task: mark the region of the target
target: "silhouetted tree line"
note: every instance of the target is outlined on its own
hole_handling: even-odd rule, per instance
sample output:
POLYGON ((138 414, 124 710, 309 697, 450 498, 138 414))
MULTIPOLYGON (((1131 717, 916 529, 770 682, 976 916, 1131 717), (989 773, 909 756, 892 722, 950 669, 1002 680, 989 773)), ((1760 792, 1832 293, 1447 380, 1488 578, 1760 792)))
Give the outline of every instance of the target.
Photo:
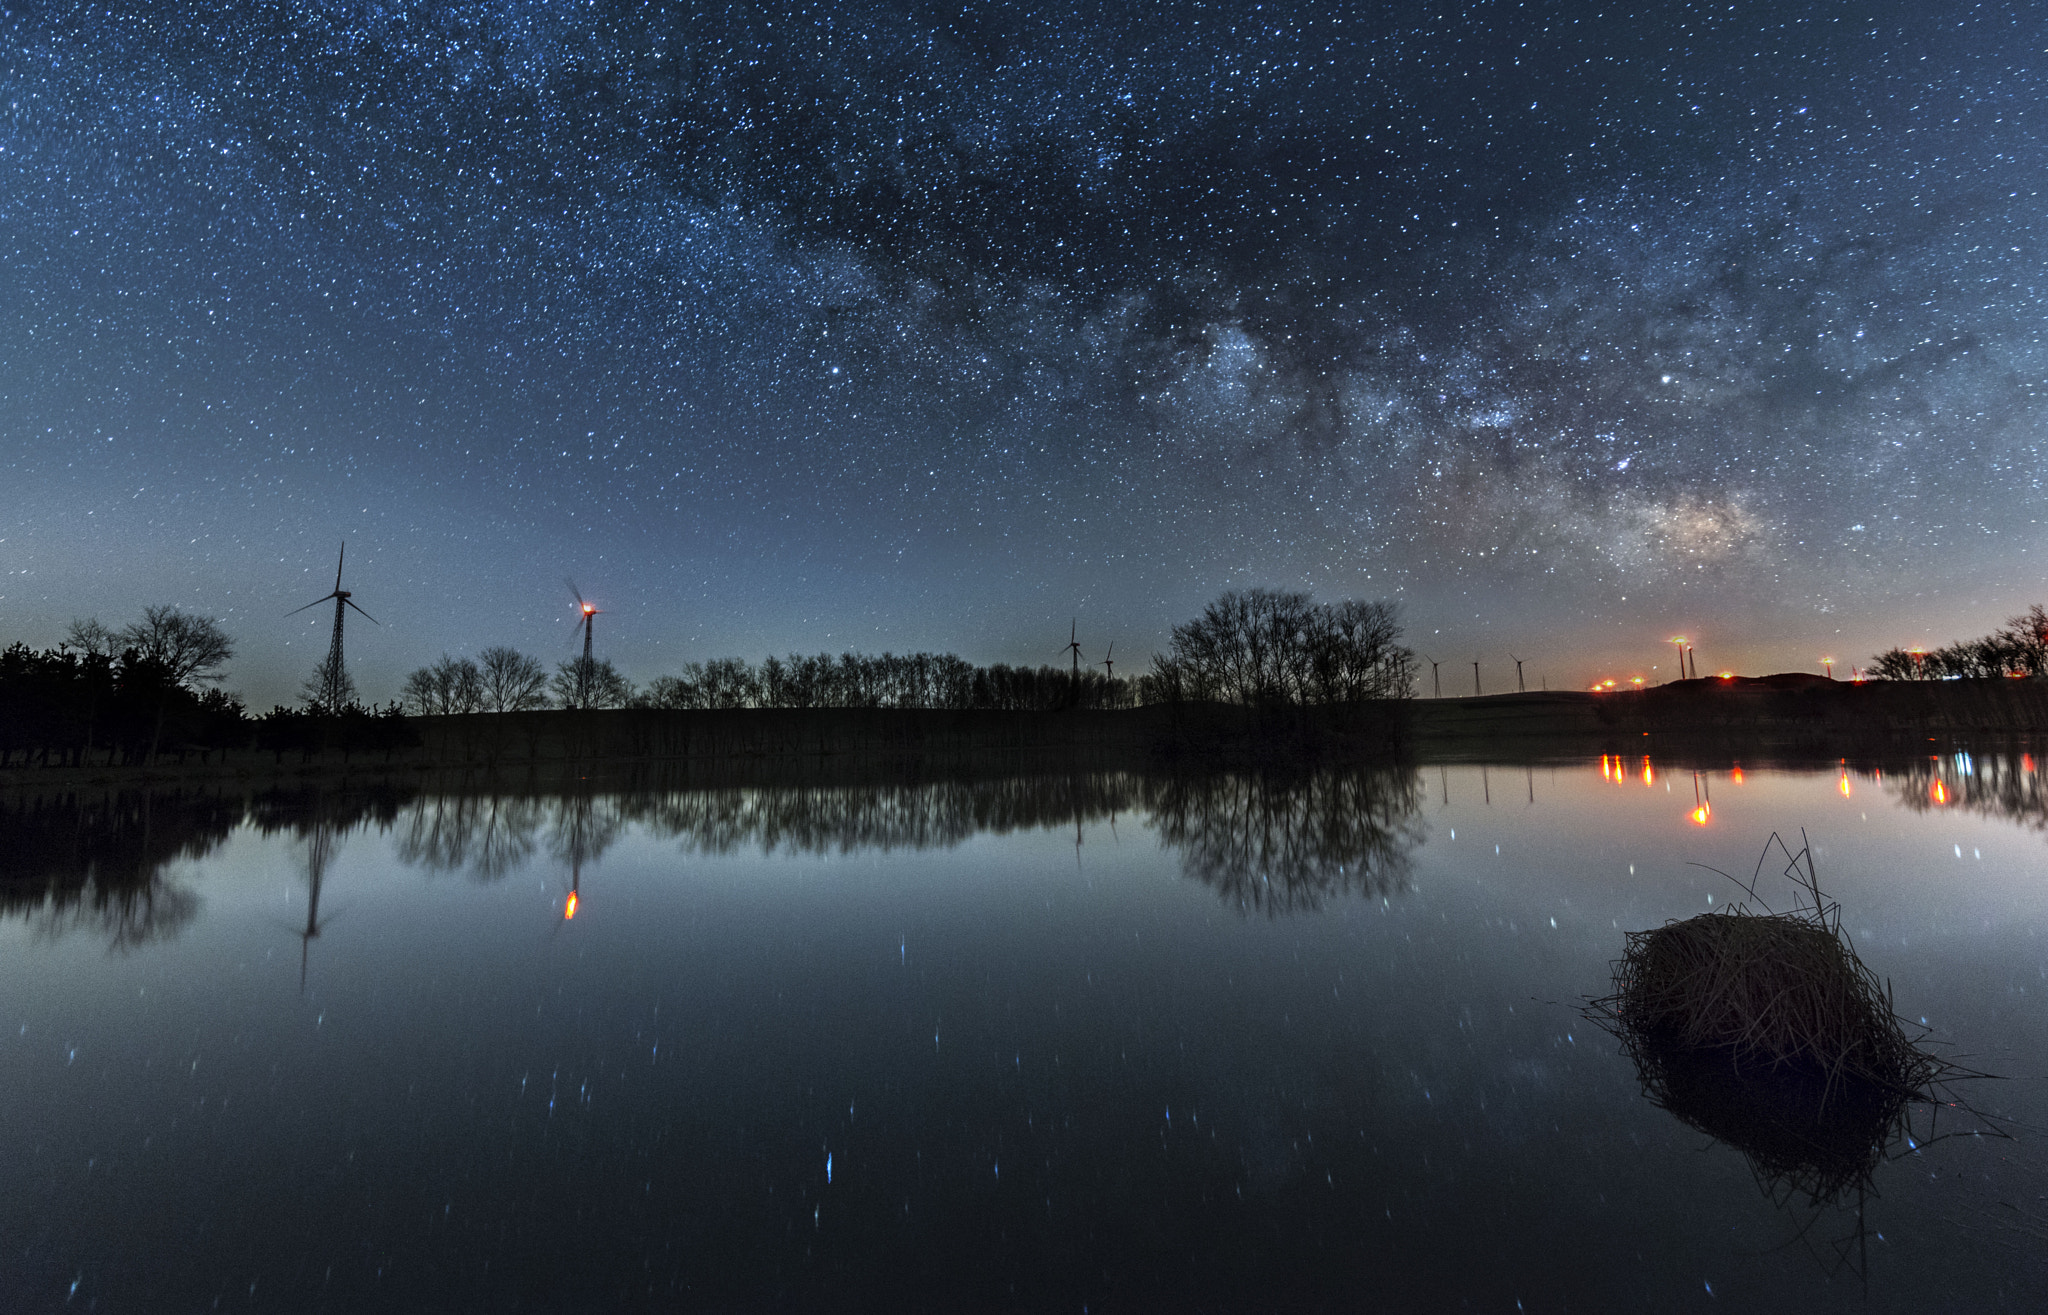
POLYGON ((446 657, 407 676, 403 695, 406 708, 417 715, 515 711, 548 706, 567 708, 643 707, 664 709, 865 708, 1050 711, 1072 708, 1115 709, 1146 703, 1205 701, 1265 706, 1329 704, 1411 696, 1416 667, 1415 654, 1401 645, 1397 611, 1392 603, 1359 600, 1317 605, 1304 593, 1256 589, 1225 593, 1196 620, 1175 628, 1169 653, 1155 656, 1151 672, 1136 680, 1090 669, 972 664, 955 655, 927 653, 771 656, 757 666, 737 656, 693 663, 638 690, 606 661, 580 658, 561 663, 551 678, 538 661, 506 648, 487 649, 478 659, 446 657))
POLYGON ((404 685, 404 707, 418 715, 514 711, 546 707, 573 708, 647 707, 673 710, 759 708, 894 708, 1050 711, 1072 707, 1111 708, 1132 706, 1136 699, 1136 682, 1085 669, 1077 675, 1060 667, 975 666, 952 654, 772 656, 757 666, 737 656, 690 663, 678 674, 659 677, 639 690, 605 659, 563 661, 551 678, 537 660, 503 648, 487 650, 477 659, 446 657, 409 675, 404 685))
POLYGON ((151 760, 164 751, 210 753, 242 743, 248 723, 240 699, 211 687, 233 648, 215 622, 166 607, 152 607, 136 624, 112 632, 95 620, 75 621, 59 648, 38 651, 18 642, 0 654, 0 766, 107 763, 131 764, 151 760))
POLYGON ((168 607, 151 607, 136 624, 114 631, 92 618, 73 622, 59 648, 38 651, 18 643, 0 653, 0 766, 140 766, 197 753, 206 762, 216 753, 257 748, 307 757, 328 749, 389 752, 419 743, 395 704, 378 711, 355 703, 331 712, 312 708, 280 708, 252 719, 239 697, 214 687, 234 647, 216 622, 168 607))
POLYGON ((1887 680, 1919 680, 2048 675, 2048 610, 2037 603, 1989 635, 1922 652, 1893 648, 1876 656, 1869 673, 1887 680))

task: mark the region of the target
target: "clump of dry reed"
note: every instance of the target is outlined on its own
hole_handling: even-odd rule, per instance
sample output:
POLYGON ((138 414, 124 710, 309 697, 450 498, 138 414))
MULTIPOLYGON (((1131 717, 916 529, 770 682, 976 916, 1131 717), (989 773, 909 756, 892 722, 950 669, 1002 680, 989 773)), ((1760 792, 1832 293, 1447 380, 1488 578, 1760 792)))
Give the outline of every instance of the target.
POLYGON ((1587 1014, 1617 1037, 1636 1066, 1647 1096, 1685 1122, 1734 1146, 1746 1155, 1766 1192, 1776 1199, 1830 1204, 1864 1187, 1892 1146, 1909 1136, 1912 1106, 1938 1104, 1943 1081, 1971 1074, 1922 1049, 1896 1012, 1888 986, 1860 960, 1840 924, 1840 906, 1821 894, 1808 846, 1795 855, 1775 834, 1770 842, 1788 857, 1786 872, 1800 892, 1791 911, 1754 910, 1742 904, 1628 935, 1624 956, 1614 964, 1611 995, 1591 1002, 1587 1014))

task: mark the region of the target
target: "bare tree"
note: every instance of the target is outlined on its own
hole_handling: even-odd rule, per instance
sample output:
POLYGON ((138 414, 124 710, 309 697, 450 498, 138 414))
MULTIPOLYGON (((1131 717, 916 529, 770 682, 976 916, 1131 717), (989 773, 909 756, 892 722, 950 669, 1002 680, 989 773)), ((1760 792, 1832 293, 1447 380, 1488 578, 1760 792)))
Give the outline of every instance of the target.
POLYGON ((140 658, 160 666, 175 684, 186 686, 220 681, 225 674, 220 670, 233 655, 232 642, 213 619, 187 614, 172 606, 146 607, 143 620, 122 629, 112 638, 121 648, 134 650, 140 658))
POLYGON ((74 619, 70 624, 60 647, 67 650, 73 650, 83 655, 97 657, 112 657, 118 654, 119 649, 117 636, 95 618, 74 619))
POLYGON ((505 646, 495 646, 484 650, 478 658, 481 681, 481 709, 492 712, 507 712, 535 710, 546 706, 547 675, 539 660, 505 646))
POLYGON ((1258 589, 1227 592, 1205 608, 1202 617, 1174 628, 1169 654, 1155 656, 1153 670, 1142 684, 1149 701, 1211 700, 1255 705, 1331 703, 1406 696, 1413 678, 1414 654, 1397 643, 1400 631, 1393 604, 1351 599, 1334 605, 1316 605, 1303 593, 1258 589))
POLYGON ((632 701, 634 693, 632 682, 618 672, 609 659, 579 658, 560 663, 550 685, 556 704, 565 709, 617 708, 626 706, 632 701))
POLYGON ((460 715, 483 711, 487 708, 483 674, 476 660, 445 655, 433 665, 413 671, 404 682, 401 698, 404 705, 416 715, 460 715))
POLYGON ((301 698, 314 712, 325 715, 338 715, 359 704, 358 691, 342 660, 340 649, 332 649, 316 666, 313 673, 302 685, 301 698))

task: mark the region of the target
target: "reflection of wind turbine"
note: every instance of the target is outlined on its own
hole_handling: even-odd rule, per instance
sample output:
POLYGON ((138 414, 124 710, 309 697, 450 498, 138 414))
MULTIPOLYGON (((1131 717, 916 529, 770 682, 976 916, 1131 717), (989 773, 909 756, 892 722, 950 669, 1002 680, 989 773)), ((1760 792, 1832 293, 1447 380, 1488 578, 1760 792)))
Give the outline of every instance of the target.
POLYGON ((343 656, 343 640, 346 609, 352 608, 375 624, 381 624, 352 601, 352 593, 341 588, 342 567, 345 556, 345 541, 338 556, 335 585, 331 593, 286 614, 293 615, 332 600, 336 606, 329 653, 323 664, 316 671, 314 682, 320 707, 330 712, 339 710, 351 702, 354 691, 346 673, 343 656))
POLYGON ((557 928, 576 917, 580 907, 580 875, 583 862, 596 859, 609 845, 616 834, 606 828, 595 815, 593 800, 585 793, 566 800, 564 812, 559 818, 553 846, 557 854, 569 859, 572 878, 571 887, 565 898, 557 928))
POLYGON ((323 818, 316 816, 312 830, 308 836, 307 864, 309 881, 309 901, 305 927, 299 934, 302 941, 302 954, 300 992, 304 994, 307 981, 310 940, 319 936, 324 924, 318 916, 325 871, 334 854, 337 842, 333 827, 323 818))

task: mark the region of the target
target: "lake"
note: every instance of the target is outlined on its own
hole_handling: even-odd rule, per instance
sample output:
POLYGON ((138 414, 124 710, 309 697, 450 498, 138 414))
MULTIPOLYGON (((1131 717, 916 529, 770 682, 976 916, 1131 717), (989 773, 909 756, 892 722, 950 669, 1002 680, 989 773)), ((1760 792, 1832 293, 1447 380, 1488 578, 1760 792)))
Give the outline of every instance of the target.
MULTIPOLYGON (((922 784, 626 791, 15 795, 0 807, 0 1308, 10 1311, 701 1310, 2039 1310, 2048 1289, 2048 776, 2016 752, 1795 769, 1622 760, 1166 778, 1107 773, 922 784), (1618 1042, 1580 1012, 1608 986, 1625 934, 1741 900, 1770 836, 1802 833, 1856 948, 1932 1048, 1995 1079, 1957 1085, 1979 1114, 1916 1119, 1864 1202, 1812 1208, 1759 1180, 1745 1156, 1652 1104, 1618 1042)), ((1783 899, 1782 857, 1764 864, 1760 896, 1783 899)))

